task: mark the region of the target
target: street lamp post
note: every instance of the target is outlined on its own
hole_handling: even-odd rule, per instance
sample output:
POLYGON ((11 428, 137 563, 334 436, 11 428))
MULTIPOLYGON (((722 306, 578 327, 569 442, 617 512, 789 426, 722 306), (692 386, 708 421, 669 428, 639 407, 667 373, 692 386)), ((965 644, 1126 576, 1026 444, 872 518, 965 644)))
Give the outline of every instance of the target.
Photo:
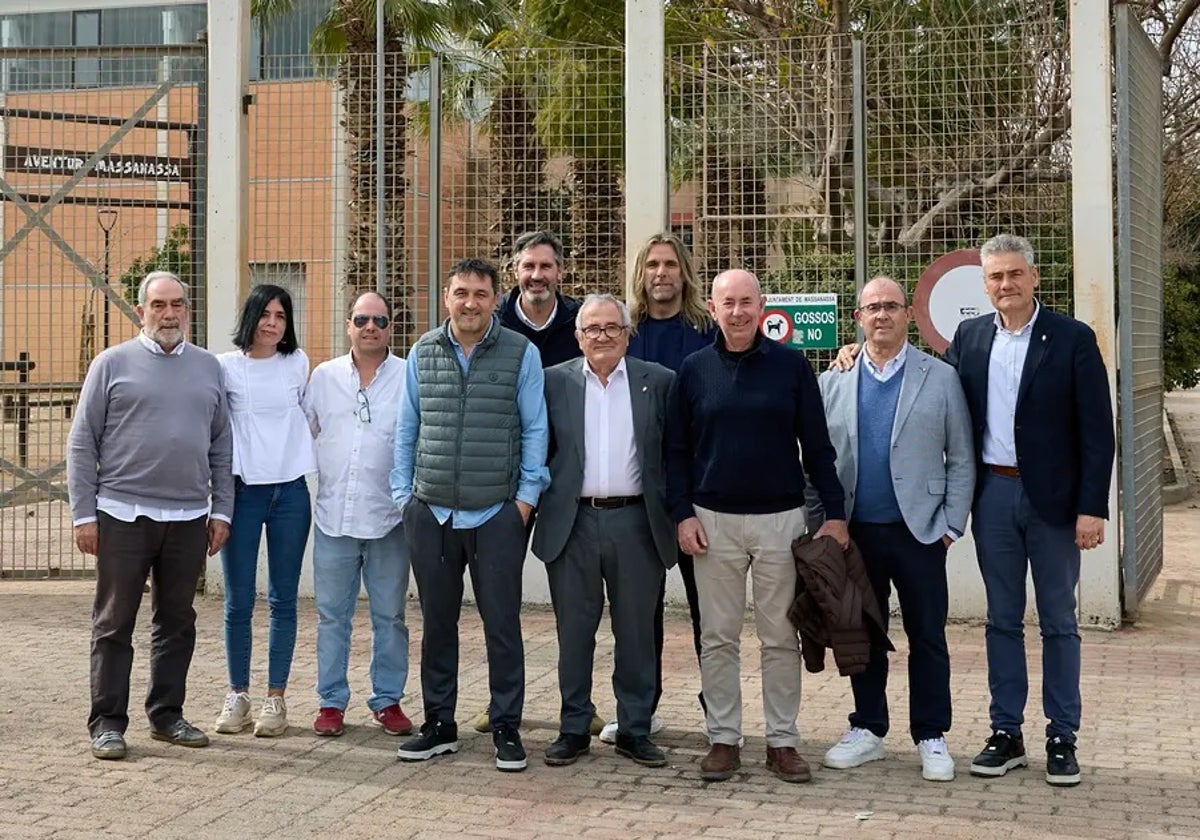
POLYGON ((103 344, 106 349, 110 346, 110 317, 111 303, 109 295, 111 294, 110 275, 110 235, 118 217, 118 210, 101 206, 97 211, 97 221, 103 233, 104 241, 104 263, 103 270, 105 286, 105 294, 103 314, 103 344))

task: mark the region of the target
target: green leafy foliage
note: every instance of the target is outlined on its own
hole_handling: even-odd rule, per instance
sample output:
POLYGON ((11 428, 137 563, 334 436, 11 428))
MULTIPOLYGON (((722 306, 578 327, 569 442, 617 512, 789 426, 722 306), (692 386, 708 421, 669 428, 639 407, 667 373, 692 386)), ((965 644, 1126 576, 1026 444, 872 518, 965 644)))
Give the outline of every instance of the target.
POLYGON ((134 260, 119 279, 118 286, 126 300, 133 304, 137 303, 137 290, 143 279, 152 271, 171 271, 185 283, 191 285, 191 246, 188 227, 184 224, 179 224, 171 229, 162 245, 154 248, 147 254, 134 260))

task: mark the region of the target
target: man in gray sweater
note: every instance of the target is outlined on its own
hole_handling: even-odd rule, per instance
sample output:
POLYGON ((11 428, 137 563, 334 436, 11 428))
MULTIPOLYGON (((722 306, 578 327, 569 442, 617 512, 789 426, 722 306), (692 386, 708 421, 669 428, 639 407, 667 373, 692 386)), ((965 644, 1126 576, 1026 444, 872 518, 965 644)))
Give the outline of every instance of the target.
POLYGON ((150 677, 146 703, 152 738, 188 747, 206 747, 209 738, 183 718, 186 681, 195 642, 194 592, 207 555, 215 554, 226 540, 233 507, 232 441, 219 364, 214 355, 184 341, 190 311, 187 286, 169 272, 151 272, 140 285, 136 310, 144 324, 139 336, 97 355, 87 372, 68 442, 68 487, 77 547, 96 556, 97 584, 92 617, 90 734, 92 755, 100 759, 124 759, 133 648, 132 635, 146 579, 153 578, 150 677))

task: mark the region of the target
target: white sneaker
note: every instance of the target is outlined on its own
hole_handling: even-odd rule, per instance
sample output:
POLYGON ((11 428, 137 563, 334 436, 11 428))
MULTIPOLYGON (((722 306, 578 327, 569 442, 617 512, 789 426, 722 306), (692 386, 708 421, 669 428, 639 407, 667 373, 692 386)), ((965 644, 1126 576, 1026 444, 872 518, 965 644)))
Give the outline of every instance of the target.
MULTIPOLYGON (((618 732, 618 724, 616 720, 612 720, 605 724, 598 736, 600 741, 607 744, 615 744, 618 732)), ((660 717, 656 714, 651 717, 649 734, 654 735, 662 731, 664 727, 664 725, 660 717)))
POLYGON ((955 777, 955 767, 953 759, 950 755, 944 738, 921 740, 917 745, 922 765, 922 776, 925 780, 934 781, 952 781, 955 777))
POLYGON ((264 699, 259 716, 254 727, 254 736, 259 737, 276 737, 284 734, 288 727, 286 704, 282 696, 269 696, 264 699))
POLYGON ((828 750, 823 759, 823 766, 834 769, 847 769, 859 766, 868 762, 882 759, 884 755, 883 739, 866 729, 856 727, 849 729, 839 742, 828 750))
POLYGON ((249 694, 245 692, 230 692, 226 695, 223 707, 215 723, 215 732, 223 734, 235 734, 244 730, 252 721, 250 713, 251 703, 249 694))

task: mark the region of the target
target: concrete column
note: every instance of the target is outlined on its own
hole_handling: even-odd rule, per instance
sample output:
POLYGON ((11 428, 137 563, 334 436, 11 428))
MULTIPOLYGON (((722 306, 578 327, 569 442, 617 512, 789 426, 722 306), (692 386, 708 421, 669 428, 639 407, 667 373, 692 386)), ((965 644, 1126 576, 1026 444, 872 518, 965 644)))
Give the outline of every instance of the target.
POLYGON ((661 0, 625 0, 625 178, 626 202, 625 247, 628 298, 631 283, 637 275, 634 257, 644 239, 669 227, 665 87, 664 83, 665 43, 664 5, 661 0))
MULTIPOLYGON (((207 313, 209 348, 216 353, 233 349, 231 338, 237 317, 247 266, 248 119, 243 103, 248 91, 247 74, 250 24, 249 3, 238 0, 208 0, 208 32, 209 118, 206 149, 208 160, 206 261, 208 282, 207 313)), ((221 591, 223 582, 220 556, 209 558, 206 579, 211 591, 221 591)))
MULTIPOLYGON (((1109 3, 1105 0, 1071 0, 1069 8, 1072 109, 1072 227, 1075 315, 1094 329, 1108 370, 1110 397, 1116 407, 1117 336, 1116 331, 1114 250, 1114 195, 1112 179, 1112 81, 1109 3)), ((1080 618, 1083 624, 1116 627, 1120 625, 1118 505, 1116 468, 1109 491, 1110 513, 1103 546, 1084 553, 1079 591, 1080 618)))

